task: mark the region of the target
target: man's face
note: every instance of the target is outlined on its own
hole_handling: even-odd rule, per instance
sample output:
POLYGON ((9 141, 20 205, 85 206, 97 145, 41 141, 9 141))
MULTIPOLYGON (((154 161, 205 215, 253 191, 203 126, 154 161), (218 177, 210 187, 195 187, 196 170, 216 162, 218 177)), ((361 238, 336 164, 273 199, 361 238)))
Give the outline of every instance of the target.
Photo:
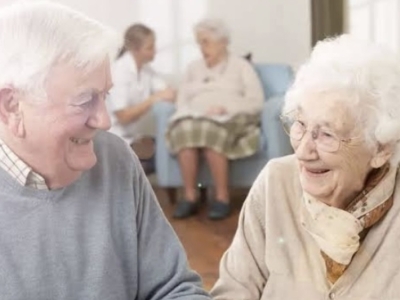
POLYGON ((59 178, 77 178, 82 172, 91 168, 95 165, 97 160, 93 147, 93 139, 98 129, 108 130, 110 126, 110 121, 104 101, 107 93, 111 86, 110 66, 107 59, 101 65, 89 72, 84 73, 77 68, 67 64, 60 64, 52 69, 47 83, 45 87, 47 92, 47 99, 37 101, 28 99, 20 102, 23 124, 25 130, 24 141, 24 151, 29 155, 29 160, 38 173, 47 173, 42 175, 48 178, 54 177, 59 178))

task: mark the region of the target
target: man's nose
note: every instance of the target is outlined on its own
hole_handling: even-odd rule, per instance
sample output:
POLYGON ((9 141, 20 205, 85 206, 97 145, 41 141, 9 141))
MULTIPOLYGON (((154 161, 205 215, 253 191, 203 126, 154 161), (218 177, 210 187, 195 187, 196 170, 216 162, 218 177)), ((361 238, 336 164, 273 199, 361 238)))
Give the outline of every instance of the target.
POLYGON ((99 100, 96 106, 95 110, 88 120, 88 125, 93 128, 97 129, 106 130, 110 129, 111 125, 111 122, 109 114, 106 106, 106 102, 102 99, 100 100, 99 100))

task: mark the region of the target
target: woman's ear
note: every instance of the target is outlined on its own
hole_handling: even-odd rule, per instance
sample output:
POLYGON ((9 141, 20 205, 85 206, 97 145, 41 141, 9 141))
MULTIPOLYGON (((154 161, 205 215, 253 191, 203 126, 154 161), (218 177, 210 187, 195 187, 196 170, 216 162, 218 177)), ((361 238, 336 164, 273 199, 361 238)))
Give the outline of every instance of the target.
POLYGON ((19 136, 23 135, 21 128, 23 128, 22 119, 22 115, 20 109, 20 95, 16 92, 14 88, 10 87, 0 88, 0 120, 15 136, 19 136))
POLYGON ((394 144, 388 144, 384 145, 380 145, 378 146, 378 150, 373 157, 371 161, 371 167, 374 168, 379 168, 386 164, 388 162, 392 155, 394 151, 394 144))

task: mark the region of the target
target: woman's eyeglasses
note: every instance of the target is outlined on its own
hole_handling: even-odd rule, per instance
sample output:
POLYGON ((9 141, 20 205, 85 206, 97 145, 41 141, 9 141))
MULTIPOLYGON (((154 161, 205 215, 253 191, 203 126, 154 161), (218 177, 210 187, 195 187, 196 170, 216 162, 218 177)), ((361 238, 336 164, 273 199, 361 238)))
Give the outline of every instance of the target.
POLYGON ((292 140, 299 142, 309 130, 311 136, 319 150, 329 152, 334 152, 338 151, 340 147, 342 142, 347 143, 355 138, 344 139, 340 139, 337 135, 330 131, 322 128, 318 126, 311 130, 307 129, 305 123, 297 119, 292 118, 288 116, 283 115, 280 117, 284 130, 292 140))

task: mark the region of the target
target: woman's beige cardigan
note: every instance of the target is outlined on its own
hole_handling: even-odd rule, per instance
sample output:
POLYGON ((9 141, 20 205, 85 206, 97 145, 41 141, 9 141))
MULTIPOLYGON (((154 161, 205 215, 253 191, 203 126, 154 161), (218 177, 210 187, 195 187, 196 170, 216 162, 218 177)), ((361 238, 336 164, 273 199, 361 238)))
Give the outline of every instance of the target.
POLYGON ((261 112, 264 99, 263 93, 260 81, 254 67, 244 59, 233 55, 228 55, 228 57, 218 65, 210 70, 202 59, 194 62, 189 66, 182 84, 180 88, 176 105, 177 109, 170 122, 186 117, 205 117, 216 121, 223 122, 227 121, 238 114, 245 114, 256 115, 261 112), (221 106, 225 108, 227 113, 220 117, 216 116, 208 116, 207 111, 214 106, 221 106))
MULTIPOLYGON (((270 161, 256 180, 244 204, 240 217, 238 229, 231 246, 223 256, 220 267, 220 278, 211 292, 215 300, 320 300, 324 299, 347 300, 400 300, 400 195, 397 187, 394 196, 394 204, 382 221, 372 227, 346 271, 332 287, 326 279, 325 264, 318 247, 312 238, 302 227, 299 221, 300 212, 302 208, 302 190, 300 184, 297 164, 294 156, 288 156, 270 161)), ((398 175, 396 187, 400 184, 398 175)))

